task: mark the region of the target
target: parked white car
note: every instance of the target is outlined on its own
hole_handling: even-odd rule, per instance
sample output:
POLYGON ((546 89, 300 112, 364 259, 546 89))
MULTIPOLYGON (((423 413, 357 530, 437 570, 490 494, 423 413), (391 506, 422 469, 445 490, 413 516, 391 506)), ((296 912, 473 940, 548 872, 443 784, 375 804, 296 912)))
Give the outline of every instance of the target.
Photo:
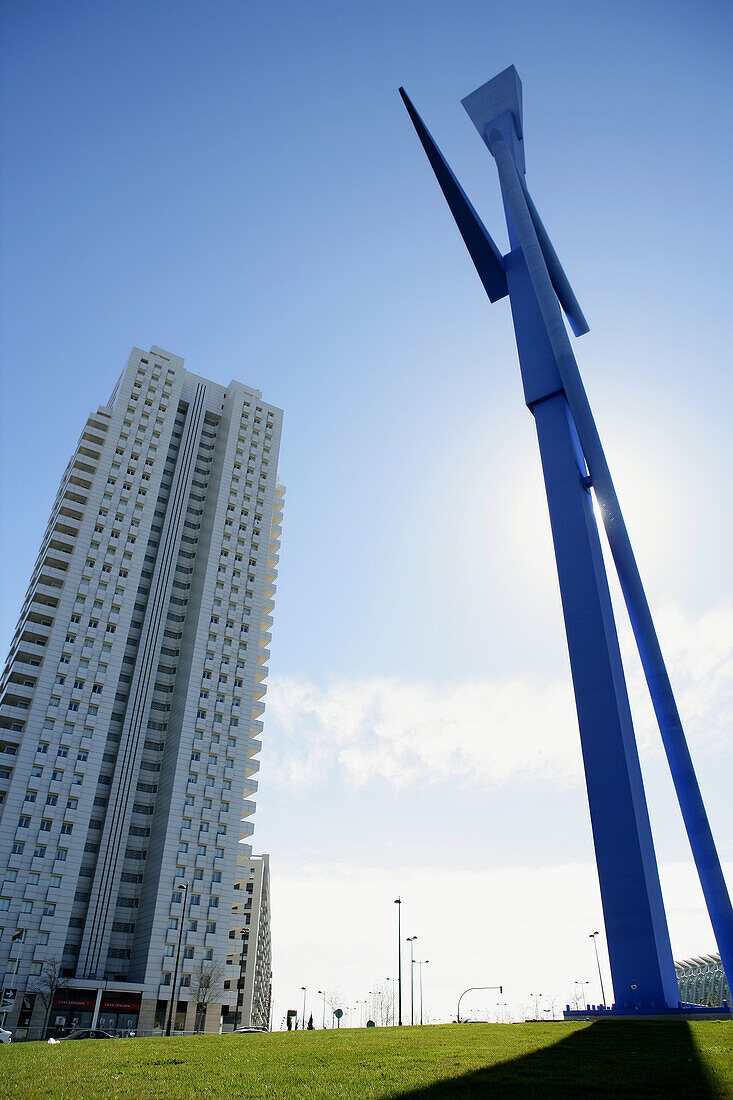
POLYGON ((0 1028, 0 1042, 7 1043, 11 1042, 12 1036, 12 1032, 3 1028, 0 1028))

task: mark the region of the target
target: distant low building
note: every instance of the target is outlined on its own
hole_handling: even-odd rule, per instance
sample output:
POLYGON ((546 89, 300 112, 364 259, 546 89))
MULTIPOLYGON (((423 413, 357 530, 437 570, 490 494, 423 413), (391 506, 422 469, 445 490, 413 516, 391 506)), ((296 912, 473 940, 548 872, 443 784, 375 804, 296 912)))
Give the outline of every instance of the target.
POLYGON ((682 1002, 688 1004, 715 1006, 722 1006, 724 1001, 731 1005, 730 989, 724 972, 719 954, 712 954, 674 963, 682 1002))
POLYGON ((225 989, 237 990, 236 1009, 223 1017, 224 1031, 240 1026, 269 1029, 270 1020, 272 971, 271 966, 269 855, 239 855, 237 862, 237 876, 235 880, 230 935, 231 946, 227 958, 225 989))

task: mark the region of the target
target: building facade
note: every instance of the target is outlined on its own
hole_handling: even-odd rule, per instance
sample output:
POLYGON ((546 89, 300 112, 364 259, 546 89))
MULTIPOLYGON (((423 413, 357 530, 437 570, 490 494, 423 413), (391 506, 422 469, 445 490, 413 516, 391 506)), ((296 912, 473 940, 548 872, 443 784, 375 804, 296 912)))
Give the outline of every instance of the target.
POLYGON ((252 856, 240 855, 238 862, 238 875, 234 885, 233 923, 230 932, 230 950, 227 956, 225 987, 237 990, 236 1005, 232 1026, 254 1027, 269 1030, 271 1014, 272 970, 270 927, 270 887, 269 856, 252 856))
POLYGON ((688 1004, 721 1007, 725 1004, 731 1005, 730 991, 719 953, 674 963, 682 1002, 688 1004))
MULTIPOLYGON (((108 403, 89 416, 61 482, 16 629, 0 688, 0 967, 4 969, 8 1026, 87 1026, 94 1020, 142 1032, 163 1029, 174 997, 173 1026, 194 1027, 197 975, 227 963, 240 858, 248 857, 270 642, 284 492, 276 475, 283 412, 263 401, 260 392, 236 382, 222 386, 186 371, 183 360, 154 346, 148 353, 135 348, 108 403)), ((213 1031, 236 1009, 236 989, 222 988, 207 1006, 205 1028, 213 1031)))

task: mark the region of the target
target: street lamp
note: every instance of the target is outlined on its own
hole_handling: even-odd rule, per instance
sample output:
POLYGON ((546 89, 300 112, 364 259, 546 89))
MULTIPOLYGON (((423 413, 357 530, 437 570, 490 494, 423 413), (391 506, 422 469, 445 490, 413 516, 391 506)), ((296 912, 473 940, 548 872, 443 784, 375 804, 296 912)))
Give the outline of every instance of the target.
POLYGON ((245 955, 245 935, 248 935, 249 929, 245 927, 240 930, 242 942, 240 957, 240 968, 239 979, 237 989, 237 997, 235 1019, 235 1030, 241 1023, 241 1007, 243 1007, 244 999, 243 992, 244 986, 243 981, 244 977, 245 955))
POLYGON ((410 981, 411 999, 411 1026, 414 1026, 414 983, 413 979, 414 965, 413 952, 414 942, 417 938, 417 936, 410 937, 407 937, 407 942, 410 942, 411 960, 410 976, 411 982, 410 981))
POLYGON ((392 1026, 396 1025, 395 1024, 395 1014, 394 1010, 395 1004, 395 981, 391 977, 387 977, 386 981, 390 983, 391 999, 391 1018, 392 1026))
POLYGON ((535 1005, 535 1020, 539 1020, 539 1012, 538 1003, 540 998, 542 997, 542 993, 530 993, 530 997, 534 999, 535 1005))
POLYGON ((304 986, 300 988, 304 992, 303 1003, 303 1018, 302 1016, 303 1021, 302 1030, 306 1030, 306 1022, 305 1018, 306 1008, 306 987, 304 986))
POLYGON ((325 1012, 326 1008, 326 992, 319 990, 318 993, 323 996, 323 1013, 322 1026, 325 1031, 325 1020, 326 1016, 325 1012))
POLYGON ((466 994, 473 991, 499 990, 500 994, 503 994, 503 985, 487 987, 470 987, 463 991, 458 1000, 456 1019, 456 1023, 460 1024, 460 1005, 461 1001, 466 994))
POLYGON ((394 903, 398 906, 398 924, 397 935, 398 957, 398 1025, 402 1027, 402 978, 401 955, 401 898, 398 896, 394 903))
POLYGON ((177 987, 178 973, 182 941, 183 928, 185 921, 186 902, 188 896, 189 882, 187 881, 176 889, 182 889, 184 893, 182 910, 179 923, 179 928, 178 943, 173 978, 172 989, 166 1031, 166 1036, 170 1036, 172 1025, 174 1006, 177 1002, 177 987))
POLYGON ((580 1000, 581 1008, 585 1003, 585 995, 584 986, 590 984, 588 980, 580 981, 582 980, 575 980, 575 985, 580 987, 579 994, 576 990, 576 996, 579 996, 580 1000))
POLYGON ((429 964, 430 960, 427 959, 422 961, 416 961, 419 968, 419 979, 420 1001, 420 1025, 423 1026, 423 989, 422 966, 429 964))
POLYGON ((596 931, 588 936, 593 940, 594 944, 598 971, 603 1003, 604 1009, 606 1006, 605 993, 604 991, 601 970, 598 952, 596 936, 597 938, 600 933, 596 931))

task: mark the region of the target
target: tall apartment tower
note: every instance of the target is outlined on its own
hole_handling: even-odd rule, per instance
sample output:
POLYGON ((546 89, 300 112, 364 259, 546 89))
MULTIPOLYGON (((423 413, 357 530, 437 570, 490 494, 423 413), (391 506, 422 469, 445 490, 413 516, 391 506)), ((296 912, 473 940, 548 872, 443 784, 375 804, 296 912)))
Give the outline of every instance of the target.
MULTIPOLYGON (((0 684, 0 964, 11 1003, 8 1025, 43 1025, 46 1011, 40 991, 55 967, 63 979, 53 998, 51 1024, 134 1028, 143 1032, 164 1026, 171 997, 176 996, 175 1024, 192 1028, 199 975, 232 962, 231 928, 241 924, 234 888, 249 855, 257 772, 284 492, 276 478, 282 415, 255 390, 236 382, 222 386, 186 371, 183 360, 154 346, 148 353, 135 348, 109 402, 90 415, 60 484, 0 684)), ((237 1011, 237 982, 222 982, 208 1005, 206 1030, 216 1030, 237 1011)))

